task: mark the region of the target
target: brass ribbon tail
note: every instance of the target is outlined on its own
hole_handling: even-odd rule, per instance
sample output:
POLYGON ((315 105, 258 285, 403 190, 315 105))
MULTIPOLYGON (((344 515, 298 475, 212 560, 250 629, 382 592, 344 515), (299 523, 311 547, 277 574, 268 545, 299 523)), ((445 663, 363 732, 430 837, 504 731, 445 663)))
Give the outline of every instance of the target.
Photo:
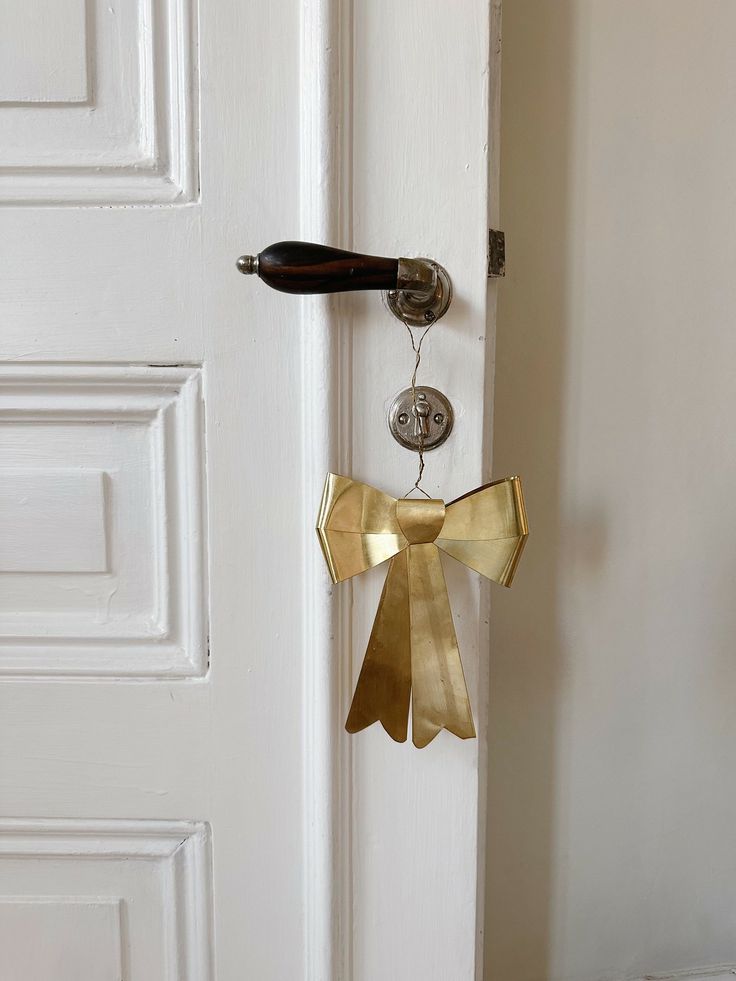
POLYGON ((443 570, 437 546, 433 544, 413 544, 408 550, 411 634, 412 728, 412 741, 417 748, 424 748, 444 728, 463 739, 476 736, 443 570))
POLYGON ((412 708, 412 741, 417 748, 423 748, 444 728, 462 738, 473 738, 475 734, 470 703, 460 658, 446 586, 437 547, 433 544, 413 544, 394 557, 391 561, 346 725, 347 732, 355 733, 378 721, 395 742, 404 742, 407 737, 410 696, 412 708))
POLYGON ((408 552, 404 550, 391 559, 362 667, 345 727, 348 732, 355 733, 379 720, 390 737, 398 742, 406 742, 411 685, 411 624, 409 591, 408 552))

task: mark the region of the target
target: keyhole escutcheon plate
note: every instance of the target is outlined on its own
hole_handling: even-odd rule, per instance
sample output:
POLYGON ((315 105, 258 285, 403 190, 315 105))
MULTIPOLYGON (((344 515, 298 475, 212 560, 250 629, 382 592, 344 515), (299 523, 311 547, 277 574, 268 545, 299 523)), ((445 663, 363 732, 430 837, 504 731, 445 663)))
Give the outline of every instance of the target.
POLYGON ((404 389, 395 396, 390 405, 387 419, 390 432, 397 441, 406 448, 418 452, 420 445, 420 433, 424 432, 423 450, 429 451, 443 444, 453 429, 454 415, 451 404, 445 395, 437 389, 425 386, 416 386, 418 412, 415 412, 411 387, 404 389))

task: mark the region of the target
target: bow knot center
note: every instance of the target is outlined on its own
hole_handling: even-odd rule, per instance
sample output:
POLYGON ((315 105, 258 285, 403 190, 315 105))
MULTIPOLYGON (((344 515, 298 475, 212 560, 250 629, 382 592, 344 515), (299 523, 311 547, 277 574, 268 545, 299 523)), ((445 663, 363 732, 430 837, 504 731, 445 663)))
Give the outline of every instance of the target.
POLYGON ((434 542, 441 530, 445 520, 445 505, 442 500, 432 499, 421 500, 420 499, 398 499, 396 503, 397 520, 402 532, 409 544, 421 544, 434 542))

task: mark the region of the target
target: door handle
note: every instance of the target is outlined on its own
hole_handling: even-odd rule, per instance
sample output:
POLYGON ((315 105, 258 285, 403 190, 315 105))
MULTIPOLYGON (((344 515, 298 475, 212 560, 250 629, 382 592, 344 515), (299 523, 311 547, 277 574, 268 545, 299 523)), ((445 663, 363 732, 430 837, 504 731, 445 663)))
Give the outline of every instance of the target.
POLYGON ((361 254, 312 243, 288 241, 273 244, 256 255, 242 255, 237 261, 237 268, 245 275, 256 275, 271 288, 290 294, 320 294, 367 290, 382 290, 389 310, 399 319, 414 326, 426 325, 439 319, 448 309, 452 296, 452 287, 448 273, 439 263, 427 258, 391 258, 361 254))

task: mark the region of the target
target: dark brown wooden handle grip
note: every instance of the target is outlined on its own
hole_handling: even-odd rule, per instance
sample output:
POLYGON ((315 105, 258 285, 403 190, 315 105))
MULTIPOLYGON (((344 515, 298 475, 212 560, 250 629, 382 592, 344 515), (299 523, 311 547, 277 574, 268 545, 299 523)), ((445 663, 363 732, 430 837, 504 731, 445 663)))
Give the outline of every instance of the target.
POLYGON ((261 251, 257 258, 257 273, 261 280, 274 289, 291 294, 317 294, 364 290, 396 290, 399 259, 358 254, 317 244, 292 241, 275 243, 261 251))

